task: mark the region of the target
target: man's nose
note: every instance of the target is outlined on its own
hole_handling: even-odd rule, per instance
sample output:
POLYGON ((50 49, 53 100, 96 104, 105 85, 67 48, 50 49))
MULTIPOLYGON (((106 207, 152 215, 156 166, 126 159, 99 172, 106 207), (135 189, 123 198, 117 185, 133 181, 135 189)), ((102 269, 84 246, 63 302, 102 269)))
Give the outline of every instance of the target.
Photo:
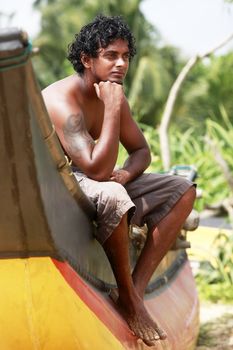
POLYGON ((123 57, 118 57, 116 64, 118 66, 122 66, 126 64, 125 59, 124 61, 123 57))

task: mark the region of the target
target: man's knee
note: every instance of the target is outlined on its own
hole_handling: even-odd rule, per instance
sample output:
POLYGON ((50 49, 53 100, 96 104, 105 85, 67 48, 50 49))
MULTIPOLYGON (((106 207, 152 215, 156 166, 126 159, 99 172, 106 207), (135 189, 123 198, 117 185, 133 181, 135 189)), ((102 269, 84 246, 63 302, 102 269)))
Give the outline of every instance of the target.
POLYGON ((100 194, 101 198, 101 202, 111 202, 116 203, 126 196, 127 197, 128 195, 125 189, 121 184, 114 182, 109 182, 105 184, 104 191, 100 194))
POLYGON ((185 203, 190 204, 192 207, 196 198, 196 187, 194 185, 190 187, 184 194, 181 198, 181 200, 185 203))
POLYGON ((194 201, 196 198, 196 186, 194 185, 190 187, 186 193, 187 193, 187 194, 191 199, 192 200, 194 201))

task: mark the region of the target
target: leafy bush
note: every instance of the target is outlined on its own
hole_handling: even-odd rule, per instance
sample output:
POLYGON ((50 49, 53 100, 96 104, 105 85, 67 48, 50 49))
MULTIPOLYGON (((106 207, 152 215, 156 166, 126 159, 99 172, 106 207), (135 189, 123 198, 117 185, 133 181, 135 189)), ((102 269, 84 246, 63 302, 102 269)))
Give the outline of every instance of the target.
MULTIPOLYGON (((203 210, 206 206, 217 203, 230 196, 230 189, 220 167, 216 162, 214 155, 202 135, 195 134, 195 130, 193 128, 189 128, 186 132, 180 132, 176 127, 172 126, 170 133, 170 139, 172 165, 182 165, 182 164, 195 166, 198 172, 198 177, 196 181, 199 188, 203 190, 203 197, 196 202, 196 209, 199 211, 203 210)), ((217 144, 221 145, 221 151, 227 162, 229 162, 231 168, 233 169, 232 158, 232 146, 230 143, 233 138, 232 133, 233 127, 229 121, 225 123, 228 127, 222 126, 209 120, 207 124, 207 131, 217 144)), ((163 171, 162 163, 160 153, 160 147, 158 130, 150 126, 139 124, 150 146, 152 155, 152 161, 148 171, 157 172, 163 171)), ((117 164, 122 165, 127 155, 125 150, 121 148, 117 164)))
POLYGON ((220 232, 215 239, 211 248, 211 258, 209 261, 205 261, 201 262, 199 271, 196 276, 196 280, 199 292, 200 298, 210 300, 216 302, 220 301, 225 302, 233 302, 233 237, 233 233, 229 235, 220 232))

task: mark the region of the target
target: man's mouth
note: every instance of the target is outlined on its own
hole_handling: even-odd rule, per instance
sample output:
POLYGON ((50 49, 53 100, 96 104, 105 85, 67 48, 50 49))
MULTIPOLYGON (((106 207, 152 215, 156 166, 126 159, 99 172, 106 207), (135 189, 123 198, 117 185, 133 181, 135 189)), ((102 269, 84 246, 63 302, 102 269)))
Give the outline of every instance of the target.
POLYGON ((114 71, 110 74, 112 75, 119 78, 123 78, 125 74, 123 73, 125 72, 118 71, 114 71))

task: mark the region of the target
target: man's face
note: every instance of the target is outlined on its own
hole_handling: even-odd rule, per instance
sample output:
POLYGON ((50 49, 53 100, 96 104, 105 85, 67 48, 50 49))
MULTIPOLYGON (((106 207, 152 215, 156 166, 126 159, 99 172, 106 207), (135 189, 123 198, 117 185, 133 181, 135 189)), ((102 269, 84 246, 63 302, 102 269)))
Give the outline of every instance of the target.
POLYGON ((97 82, 102 81, 109 81, 118 83, 123 84, 124 79, 127 73, 129 64, 129 53, 128 42, 122 39, 118 39, 110 44, 105 48, 100 48, 98 51, 98 58, 92 58, 92 64, 91 66, 92 72, 97 82))

